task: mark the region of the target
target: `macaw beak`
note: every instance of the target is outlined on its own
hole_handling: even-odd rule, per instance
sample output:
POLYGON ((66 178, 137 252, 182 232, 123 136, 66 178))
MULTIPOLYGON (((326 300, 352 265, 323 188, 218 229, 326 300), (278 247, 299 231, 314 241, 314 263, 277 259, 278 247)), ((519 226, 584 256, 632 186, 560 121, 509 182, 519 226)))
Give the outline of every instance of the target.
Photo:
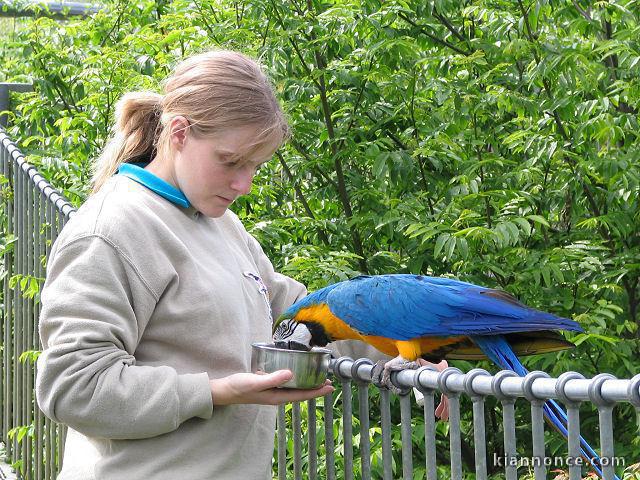
POLYGON ((278 348, 290 350, 305 351, 310 351, 311 347, 301 343, 294 341, 277 341, 273 344, 278 348))

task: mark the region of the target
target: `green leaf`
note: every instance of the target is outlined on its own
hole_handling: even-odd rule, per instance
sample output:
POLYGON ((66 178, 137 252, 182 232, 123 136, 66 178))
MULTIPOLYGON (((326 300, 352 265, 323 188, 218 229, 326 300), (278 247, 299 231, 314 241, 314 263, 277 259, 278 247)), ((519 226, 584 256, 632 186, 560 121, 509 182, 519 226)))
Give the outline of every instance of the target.
POLYGON ((440 235, 439 235, 436 241, 435 247, 434 250, 434 257, 438 257, 442 249, 447 241, 450 237, 450 233, 444 233, 440 235))

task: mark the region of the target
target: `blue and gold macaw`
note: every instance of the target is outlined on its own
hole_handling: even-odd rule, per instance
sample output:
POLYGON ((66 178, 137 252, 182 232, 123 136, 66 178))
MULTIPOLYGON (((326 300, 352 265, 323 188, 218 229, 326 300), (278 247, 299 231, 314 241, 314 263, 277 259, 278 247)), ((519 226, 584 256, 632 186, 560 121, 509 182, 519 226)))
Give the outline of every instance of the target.
MULTIPOLYGON (((439 278, 420 275, 397 274, 393 275, 363 276, 331 285, 310 294, 293 305, 279 317, 274 326, 274 343, 282 348, 307 350, 314 346, 323 346, 332 341, 353 339, 362 341, 395 358, 377 370, 384 384, 390 385, 390 371, 416 367, 416 360, 420 358, 434 362, 446 359, 478 360, 489 358, 501 368, 511 370, 522 376, 528 373, 517 356, 557 351, 574 347, 555 330, 583 331, 581 327, 574 321, 530 308, 506 292, 446 278, 439 278)), ((567 415, 554 400, 548 400, 544 406, 545 418, 567 438, 567 415)), ((602 476, 598 454, 581 438, 582 455, 590 462, 597 473, 602 476)))

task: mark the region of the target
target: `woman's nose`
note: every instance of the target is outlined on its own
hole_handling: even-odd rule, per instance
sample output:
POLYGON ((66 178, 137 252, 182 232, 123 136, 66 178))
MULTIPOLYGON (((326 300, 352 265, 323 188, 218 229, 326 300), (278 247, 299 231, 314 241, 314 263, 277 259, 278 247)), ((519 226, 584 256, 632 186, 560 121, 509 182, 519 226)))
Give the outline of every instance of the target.
POLYGON ((236 172, 234 176, 231 184, 231 188, 235 191, 239 193, 239 195, 245 195, 249 193, 251 189, 254 172, 252 168, 241 168, 236 172))

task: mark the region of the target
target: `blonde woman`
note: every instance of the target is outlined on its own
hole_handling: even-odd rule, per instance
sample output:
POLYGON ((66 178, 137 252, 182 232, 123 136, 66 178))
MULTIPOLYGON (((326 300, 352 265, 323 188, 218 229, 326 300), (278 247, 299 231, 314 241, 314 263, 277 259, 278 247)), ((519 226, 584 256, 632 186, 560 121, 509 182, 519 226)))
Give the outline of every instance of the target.
POLYGON ((270 340, 272 319, 306 292, 302 284, 276 273, 257 242, 228 208, 236 198, 249 192, 255 171, 268 160, 287 137, 287 124, 269 83, 256 61, 233 51, 217 51, 197 55, 181 63, 166 82, 164 95, 149 93, 129 93, 118 104, 114 134, 96 167, 93 193, 65 227, 51 251, 42 298, 40 334, 44 351, 38 361, 37 392, 38 404, 48 417, 70 427, 61 479, 81 478, 141 480, 270 479, 276 409, 267 405, 310 399, 331 392, 330 383, 311 391, 276 389, 290 378, 292 372, 282 371, 267 375, 244 373, 249 371, 251 342, 270 340))

